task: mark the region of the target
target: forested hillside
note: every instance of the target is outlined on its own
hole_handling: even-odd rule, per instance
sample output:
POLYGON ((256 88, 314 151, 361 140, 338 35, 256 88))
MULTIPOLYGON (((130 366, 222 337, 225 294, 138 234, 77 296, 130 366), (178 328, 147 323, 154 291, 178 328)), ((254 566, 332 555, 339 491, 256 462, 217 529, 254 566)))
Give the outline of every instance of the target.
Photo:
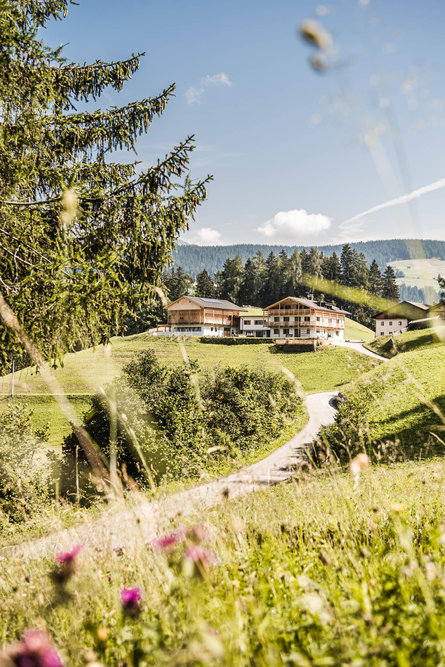
MULTIPOLYGON (((179 245, 174 254, 174 263, 175 267, 181 266, 185 273, 189 273, 195 278, 200 271, 205 268, 212 276, 222 268, 226 259, 239 255, 243 262, 260 250, 266 257, 272 250, 276 255, 284 248, 289 255, 296 249, 302 250, 305 246, 292 246, 257 244, 236 244, 238 245, 215 246, 179 245)), ((445 241, 406 239, 394 239, 350 243, 351 247, 364 254, 367 262, 371 263, 374 258, 382 270, 385 268, 387 263, 398 260, 403 260, 415 258, 434 258, 445 259, 445 241)), ((342 245, 316 245, 318 250, 329 256, 334 252, 341 253, 342 245)))

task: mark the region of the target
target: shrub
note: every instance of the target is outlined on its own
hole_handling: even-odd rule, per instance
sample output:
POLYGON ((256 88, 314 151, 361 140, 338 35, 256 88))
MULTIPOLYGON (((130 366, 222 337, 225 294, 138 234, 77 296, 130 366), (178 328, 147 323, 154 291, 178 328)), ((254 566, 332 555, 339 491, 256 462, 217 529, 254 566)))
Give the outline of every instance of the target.
MULTIPOLYGON (((86 416, 86 425, 101 451, 106 462, 110 457, 110 434, 114 400, 116 404, 116 447, 118 466, 144 486, 150 481, 157 483, 166 478, 176 479, 199 476, 203 470, 212 471, 228 459, 236 457, 262 445, 265 438, 272 440, 278 437, 284 425, 302 412, 302 400, 296 395, 294 385, 281 374, 246 367, 236 368, 219 366, 210 371, 201 371, 196 361, 173 367, 166 367, 159 363, 153 350, 146 350, 124 368, 123 375, 108 389, 107 394, 94 396, 91 410, 86 416)), ((73 493, 80 483, 84 491, 93 491, 87 465, 76 445, 74 437, 70 436, 64 442, 64 493, 73 493)))
POLYGON ((44 431, 36 432, 31 427, 31 411, 27 411, 25 407, 11 403, 5 411, 0 414, 0 515, 8 521, 17 522, 26 518, 35 512, 40 510, 49 497, 49 484, 53 477, 56 458, 46 442, 47 435, 44 431))

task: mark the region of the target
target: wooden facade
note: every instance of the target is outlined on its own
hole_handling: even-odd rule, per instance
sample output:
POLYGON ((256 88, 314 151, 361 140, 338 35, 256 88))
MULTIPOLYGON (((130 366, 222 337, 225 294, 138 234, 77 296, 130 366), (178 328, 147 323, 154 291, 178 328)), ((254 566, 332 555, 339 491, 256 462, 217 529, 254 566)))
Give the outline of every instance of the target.
POLYGON ((343 337, 344 333, 346 311, 341 310, 330 304, 316 302, 310 299, 302 299, 295 297, 287 297, 264 309, 264 326, 271 330, 272 335, 286 335, 298 338, 312 337, 316 338, 331 337, 343 337))

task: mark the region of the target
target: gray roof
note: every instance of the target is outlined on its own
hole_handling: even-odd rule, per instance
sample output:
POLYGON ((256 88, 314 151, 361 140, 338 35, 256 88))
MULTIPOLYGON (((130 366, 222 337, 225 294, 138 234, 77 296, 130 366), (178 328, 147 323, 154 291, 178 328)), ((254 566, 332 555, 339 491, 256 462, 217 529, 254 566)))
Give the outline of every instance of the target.
POLYGON ((212 308, 220 310, 226 310, 245 311, 246 309, 239 306, 227 300, 223 300, 208 298, 194 297, 186 295, 183 296, 171 303, 174 303, 182 298, 186 298, 198 305, 204 308, 212 308))
POLYGON ((427 311, 429 308, 429 306, 423 303, 415 302, 407 300, 405 300, 401 302, 403 303, 407 303, 418 308, 422 309, 427 311))

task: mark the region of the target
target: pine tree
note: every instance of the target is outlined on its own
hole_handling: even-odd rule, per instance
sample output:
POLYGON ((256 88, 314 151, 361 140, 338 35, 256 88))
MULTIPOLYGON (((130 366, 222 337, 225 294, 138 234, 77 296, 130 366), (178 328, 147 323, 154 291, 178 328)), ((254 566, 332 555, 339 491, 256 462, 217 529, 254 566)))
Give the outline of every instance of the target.
POLYGON ((383 287, 383 278, 381 272, 377 263, 375 259, 371 263, 369 270, 369 291, 373 294, 377 296, 381 296, 383 287))
POLYGON ((302 296, 302 290, 305 289, 301 282, 302 278, 302 267, 301 256, 298 250, 294 250, 290 258, 289 258, 287 275, 285 276, 286 284, 285 291, 287 296, 302 296))
POLYGON ((239 291, 243 278, 243 264, 241 259, 238 254, 236 257, 232 259, 228 258, 224 264, 222 272, 218 272, 218 284, 217 288, 218 294, 221 299, 226 299, 234 303, 237 302, 239 291))
MULTIPOLYGON (((104 110, 76 112, 76 104, 96 100, 107 86, 118 92, 139 67, 142 54, 133 55, 125 61, 79 65, 65 61, 61 49, 52 49, 42 42, 37 33, 51 19, 60 19, 66 16, 69 0, 3 0, 0 4, 0 32, 2 41, 0 79, 0 294, 17 315, 19 322, 48 359, 58 357, 81 340, 103 341, 118 330, 123 320, 142 300, 152 297, 181 232, 188 227, 188 220, 205 197, 205 181, 191 182, 187 177, 190 152, 193 148, 193 137, 188 137, 154 165, 140 172, 137 162, 123 164, 110 161, 110 155, 115 149, 132 151, 139 135, 146 133, 153 119, 162 114, 174 91, 174 85, 170 85, 157 96, 104 110)), ((0 362, 20 353, 15 337, 8 327, 0 325, 0 362)))
POLYGON ((171 271, 164 274, 163 280, 163 284, 170 302, 174 301, 182 296, 189 294, 194 283, 192 276, 184 272, 180 265, 175 271, 174 267, 171 271))
POLYGON ((198 297, 215 298, 216 296, 216 286, 207 270, 203 269, 197 276, 196 287, 196 293, 198 297))
POLYGON ((341 275, 341 268, 340 261, 336 252, 334 250, 332 256, 327 256, 323 257, 322 264, 322 274, 325 279, 333 281, 340 285, 341 275))
POLYGON ((347 243, 343 245, 342 250, 340 261, 341 265, 341 284, 345 286, 354 286, 354 268, 353 270, 354 256, 353 250, 350 245, 347 243))
POLYGON ((248 258, 244 266, 243 280, 240 286, 238 297, 239 303, 242 305, 254 305, 258 302, 259 283, 256 263, 254 259, 248 258))
POLYGON ((391 265, 387 265, 386 269, 383 275, 382 297, 392 300, 397 301, 399 300, 399 291, 396 279, 395 273, 391 265))

